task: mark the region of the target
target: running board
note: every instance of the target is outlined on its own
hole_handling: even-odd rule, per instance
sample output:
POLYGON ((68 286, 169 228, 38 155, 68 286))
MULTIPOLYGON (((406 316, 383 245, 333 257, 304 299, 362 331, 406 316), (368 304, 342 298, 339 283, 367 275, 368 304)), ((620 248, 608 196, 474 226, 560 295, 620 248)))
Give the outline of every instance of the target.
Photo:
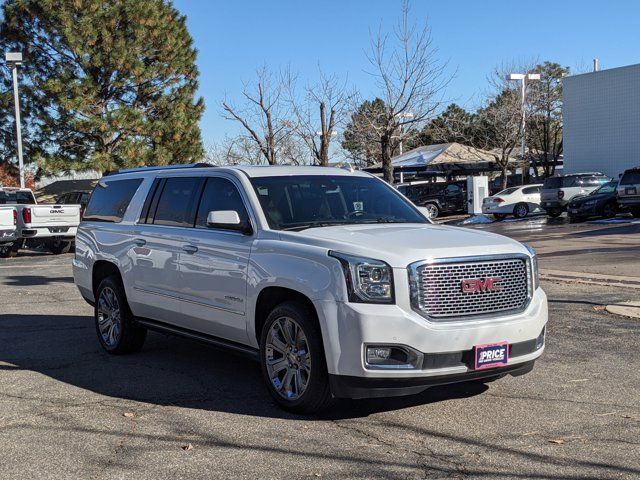
POLYGON ((259 351, 255 348, 213 336, 197 332, 184 328, 145 318, 137 317, 136 321, 139 325, 151 330, 194 340, 205 343, 211 346, 231 351, 251 358, 257 361, 259 360, 259 351))

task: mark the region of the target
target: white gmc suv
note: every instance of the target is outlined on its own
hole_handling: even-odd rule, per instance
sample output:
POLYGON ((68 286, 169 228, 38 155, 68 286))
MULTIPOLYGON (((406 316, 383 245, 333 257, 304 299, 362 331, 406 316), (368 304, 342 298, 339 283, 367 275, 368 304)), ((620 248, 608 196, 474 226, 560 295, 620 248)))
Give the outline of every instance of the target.
POLYGON ((468 381, 488 382, 504 376, 528 373, 544 350, 547 298, 538 283, 536 255, 531 248, 499 235, 432 224, 413 204, 386 183, 366 173, 319 167, 214 167, 200 165, 136 169, 105 176, 95 188, 78 231, 73 266, 76 283, 83 297, 95 307, 95 323, 100 344, 110 353, 119 354, 140 350, 148 329, 187 336, 257 357, 269 392, 283 408, 310 413, 327 407, 334 398, 384 397, 417 393, 431 386, 468 381))

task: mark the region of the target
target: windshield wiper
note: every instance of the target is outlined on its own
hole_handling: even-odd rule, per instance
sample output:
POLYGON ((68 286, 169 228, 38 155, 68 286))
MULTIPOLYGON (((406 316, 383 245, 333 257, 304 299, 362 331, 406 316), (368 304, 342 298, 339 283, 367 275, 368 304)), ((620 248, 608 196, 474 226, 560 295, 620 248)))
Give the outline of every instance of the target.
POLYGON ((296 225, 292 225, 284 227, 279 230, 286 231, 299 231, 304 230, 309 228, 324 227, 340 225, 344 225, 352 222, 337 222, 316 222, 305 224, 296 225))

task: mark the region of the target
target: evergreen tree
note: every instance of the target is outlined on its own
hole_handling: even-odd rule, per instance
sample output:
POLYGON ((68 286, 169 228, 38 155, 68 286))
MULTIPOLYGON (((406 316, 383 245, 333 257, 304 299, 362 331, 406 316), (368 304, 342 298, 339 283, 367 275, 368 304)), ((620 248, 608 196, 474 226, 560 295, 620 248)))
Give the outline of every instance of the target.
POLYGON ((42 157, 46 171, 94 169, 104 171, 122 167, 190 162, 202 158, 203 150, 198 123, 204 108, 202 99, 195 99, 198 72, 195 63, 196 53, 182 15, 166 0, 8 0, 3 7, 3 21, 0 27, 0 45, 4 51, 15 50, 24 52, 25 62, 21 69, 21 83, 26 105, 33 106, 24 122, 38 131, 25 138, 25 144, 38 139, 43 146, 42 157))

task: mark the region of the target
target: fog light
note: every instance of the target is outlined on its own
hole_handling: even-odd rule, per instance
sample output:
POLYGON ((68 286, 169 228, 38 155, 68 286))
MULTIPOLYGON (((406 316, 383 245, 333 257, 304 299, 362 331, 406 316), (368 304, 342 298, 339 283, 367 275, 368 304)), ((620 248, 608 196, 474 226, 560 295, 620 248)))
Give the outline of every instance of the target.
POLYGON ((546 327, 545 327, 537 338, 536 340, 535 349, 535 350, 539 350, 543 346, 545 341, 545 337, 546 327))
POLYGON ((366 354, 365 363, 368 368, 391 369, 413 369, 420 368, 422 363, 423 354, 407 347, 401 346, 369 345, 366 349, 366 354))

